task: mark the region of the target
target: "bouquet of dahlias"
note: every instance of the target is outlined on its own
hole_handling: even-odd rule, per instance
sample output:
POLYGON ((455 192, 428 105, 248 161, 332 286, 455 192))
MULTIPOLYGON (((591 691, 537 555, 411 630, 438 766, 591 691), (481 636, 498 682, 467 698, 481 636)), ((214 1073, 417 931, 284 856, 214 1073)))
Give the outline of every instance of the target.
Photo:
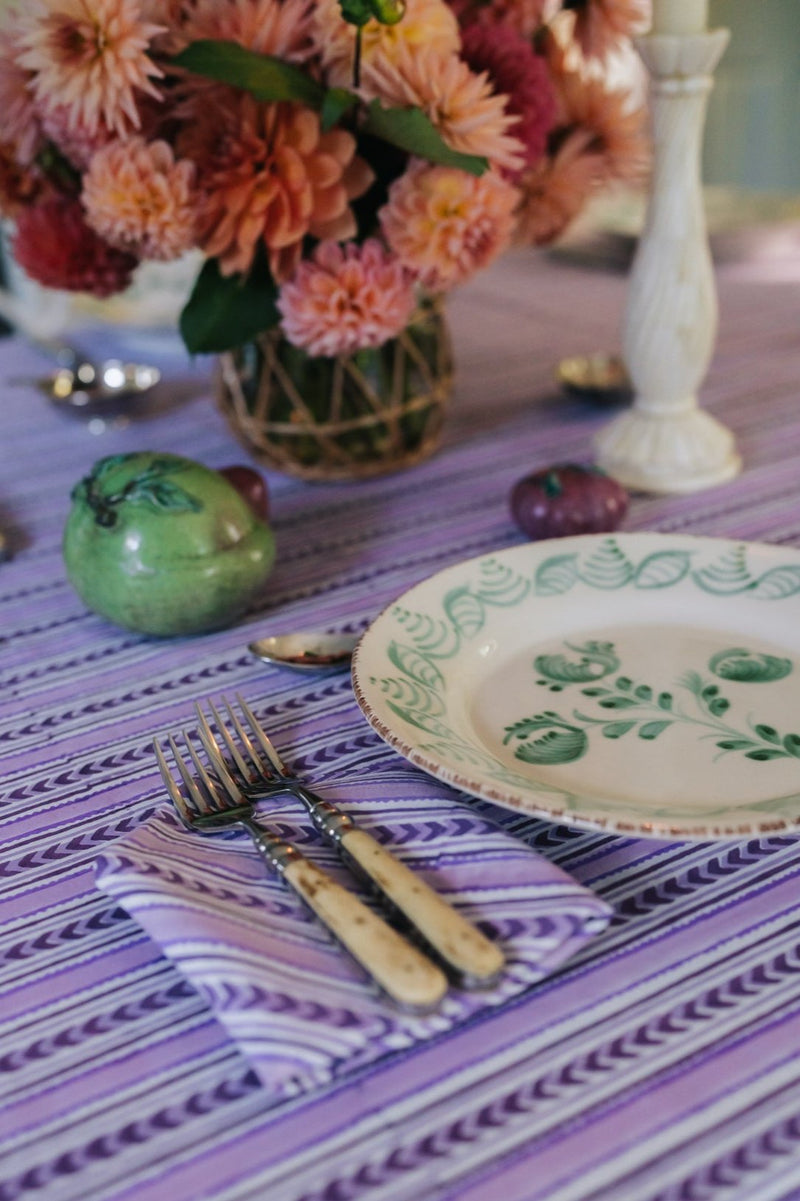
POLYGON ((181 318, 183 338, 191 352, 223 352, 273 327, 311 355, 334 356, 381 345, 405 326, 419 297, 453 289, 516 241, 539 244, 556 238, 598 187, 640 171, 643 160, 642 122, 625 93, 606 86, 602 67, 605 57, 643 23, 645 0, 240 0, 27 0, 4 21, 0 73, 0 212, 13 223, 12 254, 36 282, 104 297, 127 287, 139 262, 172 260, 199 248, 205 261, 181 318))

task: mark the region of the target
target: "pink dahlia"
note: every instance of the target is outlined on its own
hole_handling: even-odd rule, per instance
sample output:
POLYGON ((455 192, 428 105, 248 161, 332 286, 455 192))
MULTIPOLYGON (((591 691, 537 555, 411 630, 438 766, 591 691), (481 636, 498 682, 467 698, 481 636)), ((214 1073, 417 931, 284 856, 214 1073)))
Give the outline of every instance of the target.
POLYGON ((311 19, 314 0, 195 0, 180 26, 178 37, 182 45, 201 39, 210 39, 234 42, 257 53, 272 55, 294 63, 302 63, 314 54, 315 50, 311 37, 311 19))
POLYGON ((586 56, 603 59, 616 50, 628 39, 637 33, 642 33, 646 27, 650 11, 650 0, 567 0, 563 7, 574 14, 573 38, 586 56))
POLYGON ((602 156, 591 149, 589 136, 583 130, 575 130, 565 140, 553 158, 541 159, 524 173, 519 183, 521 201, 517 215, 516 240, 522 243, 540 245, 550 243, 560 236, 577 216, 603 178, 604 172, 602 156))
POLYGON ((409 322, 415 303, 414 290, 409 276, 395 257, 386 251, 377 239, 368 239, 362 246, 350 242, 344 247, 333 241, 320 242, 310 259, 302 261, 293 278, 282 286, 278 302, 283 330, 290 342, 307 350, 310 355, 332 357, 379 345, 400 333, 409 322))
POLYGON ((194 245, 196 221, 193 187, 195 166, 186 160, 175 161, 171 147, 164 141, 146 142, 142 137, 113 142, 95 155, 83 179, 82 199, 89 225, 111 245, 130 252, 141 258, 166 261, 178 258, 194 245))
POLYGON ((85 222, 79 199, 55 194, 18 214, 12 248, 15 260, 33 279, 47 287, 89 293, 102 299, 124 289, 130 282, 137 260, 132 256, 109 246, 85 222))
POLYGON ((24 13, 19 63, 33 75, 31 85, 37 105, 43 113, 54 107, 64 106, 69 114, 67 123, 83 129, 92 136, 102 124, 122 136, 139 125, 136 98, 137 91, 158 95, 151 78, 163 74, 147 55, 150 40, 163 28, 144 20, 140 0, 33 0, 24 13))
POLYGON ((525 164, 529 166, 542 156, 546 148, 549 133, 555 123, 557 111, 556 99, 546 62, 536 54, 529 42, 511 28, 500 24, 486 25, 476 23, 465 29, 462 38, 462 56, 474 72, 487 72, 496 92, 507 95, 506 112, 520 117, 512 132, 525 146, 525 164))
POLYGON ((430 291, 443 291, 463 282, 488 264, 508 246, 513 230, 518 191, 507 181, 492 170, 476 177, 455 168, 432 166, 417 159, 391 186, 387 205, 379 213, 381 227, 389 245, 403 265, 430 291))
POLYGON ((514 134, 520 117, 507 111, 507 96, 495 94, 486 74, 475 74, 457 55, 443 56, 429 45, 414 50, 405 44, 398 47, 393 61, 376 58, 362 67, 362 92, 367 99, 378 97, 384 105, 402 107, 419 106, 451 148, 464 153, 485 156, 493 166, 512 172, 521 168, 524 163, 524 146, 514 134))
POLYGON ((2 115, 2 142, 12 148, 16 162, 26 166, 32 163, 43 141, 42 131, 30 88, 32 73, 24 68, 18 60, 21 48, 19 43, 20 27, 19 20, 15 17, 0 33, 0 111, 2 115))

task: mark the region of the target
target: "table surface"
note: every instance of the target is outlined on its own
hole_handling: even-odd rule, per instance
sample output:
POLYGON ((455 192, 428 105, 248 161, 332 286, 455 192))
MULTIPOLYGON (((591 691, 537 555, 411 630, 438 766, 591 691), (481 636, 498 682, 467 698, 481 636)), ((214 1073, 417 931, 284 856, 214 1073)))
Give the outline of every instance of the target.
MULTIPOLYGON (((459 378, 441 452, 407 473, 351 485, 310 485, 269 474, 279 559, 263 600, 238 626, 208 636, 160 642, 117 630, 87 612, 66 581, 59 546, 72 485, 100 455, 139 449, 175 450, 215 466, 246 460, 210 400, 207 363, 183 378, 182 366, 146 417, 96 434, 50 409, 29 385, 3 384, 0 517, 15 554, 0 570, 0 840, 0 1089, 0 1198, 271 1199, 275 1201, 490 1201, 721 1201, 800 1197, 800 911, 797 907, 800 843, 783 835, 722 844, 665 843, 586 832, 490 808, 508 829, 610 900, 616 913, 610 927, 559 972, 491 1016, 315 1095, 275 1104, 200 999, 130 918, 93 887, 92 864, 98 853, 165 802, 150 744, 154 735, 188 722, 196 698, 237 688, 264 715, 288 760, 318 786, 342 778, 411 784, 424 778, 366 726, 346 676, 304 677, 259 665, 245 649, 252 635, 308 626, 357 627, 409 586, 448 564, 522 541, 507 512, 509 486, 523 473, 557 461, 591 459, 591 438, 610 413, 558 393, 552 375, 559 356, 618 347, 625 278, 528 253, 511 255, 450 300, 459 378)), ((720 333, 702 402, 736 432, 746 470, 729 485, 686 497, 635 496, 624 529, 692 532, 800 546, 800 271, 778 258, 719 269, 720 333)), ((0 378, 36 375, 44 366, 33 349, 9 339, 0 345, 0 378)))

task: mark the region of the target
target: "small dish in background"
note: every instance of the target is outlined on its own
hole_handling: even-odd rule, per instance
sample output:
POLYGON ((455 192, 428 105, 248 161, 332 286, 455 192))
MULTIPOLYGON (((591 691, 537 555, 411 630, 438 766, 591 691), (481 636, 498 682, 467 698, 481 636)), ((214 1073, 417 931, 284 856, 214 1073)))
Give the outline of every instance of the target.
POLYGON ((626 367, 619 356, 599 352, 594 354, 570 357, 561 360, 556 370, 556 379, 564 390, 598 404, 619 404, 632 399, 632 390, 626 367))

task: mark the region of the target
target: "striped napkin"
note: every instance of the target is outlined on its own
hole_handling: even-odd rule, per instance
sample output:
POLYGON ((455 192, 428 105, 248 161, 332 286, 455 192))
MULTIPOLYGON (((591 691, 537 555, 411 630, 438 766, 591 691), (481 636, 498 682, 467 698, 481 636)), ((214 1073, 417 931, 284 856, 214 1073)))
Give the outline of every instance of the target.
MULTIPOLYGON (((434 1037, 522 992, 551 972, 607 925, 612 912, 605 902, 436 781, 416 779, 382 786, 373 779, 325 789, 325 796, 341 806, 504 947, 509 965, 500 982, 488 992, 451 991, 435 1015, 415 1016, 399 1011, 373 987, 362 968, 334 943, 324 928, 283 883, 271 876, 246 835, 209 838, 185 830, 170 812, 161 812, 105 852, 96 863, 96 884, 127 910, 200 993, 271 1092, 284 1098, 318 1087, 388 1055, 434 1037)), ((284 797, 260 803, 258 818, 350 887, 354 884, 331 848, 320 842, 300 804, 284 797)))

